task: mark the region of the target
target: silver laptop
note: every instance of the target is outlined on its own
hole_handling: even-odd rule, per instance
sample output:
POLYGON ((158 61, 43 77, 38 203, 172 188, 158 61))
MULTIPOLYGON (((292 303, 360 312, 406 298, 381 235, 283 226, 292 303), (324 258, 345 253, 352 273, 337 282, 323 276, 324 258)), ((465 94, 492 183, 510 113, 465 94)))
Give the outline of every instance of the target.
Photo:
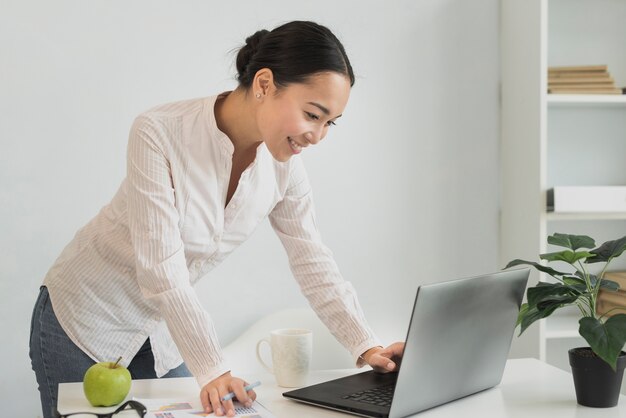
POLYGON ((370 371, 287 392, 283 396, 298 401, 368 417, 404 417, 495 386, 501 381, 516 323, 517 317, 529 274, 529 269, 518 269, 451 281, 422 285, 418 289, 406 341, 404 355, 398 372, 383 374, 370 371))

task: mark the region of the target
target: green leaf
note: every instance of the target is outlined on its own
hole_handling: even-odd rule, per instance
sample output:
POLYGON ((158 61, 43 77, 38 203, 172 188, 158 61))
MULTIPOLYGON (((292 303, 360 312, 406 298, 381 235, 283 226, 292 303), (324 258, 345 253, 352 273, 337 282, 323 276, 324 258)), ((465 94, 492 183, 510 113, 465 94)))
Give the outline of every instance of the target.
POLYGON ((588 248, 590 249, 595 247, 595 241, 590 237, 582 235, 572 235, 566 234, 556 233, 548 237, 548 243, 554 245, 568 248, 575 251, 580 248, 588 248))
POLYGON ((560 295, 556 296, 553 296, 538 303, 537 307, 540 311, 547 310, 552 310, 551 312, 558 308, 574 303, 578 299, 579 295, 560 295))
POLYGON ((619 283, 606 279, 602 279, 601 282, 600 288, 604 290, 615 292, 619 290, 621 288, 620 287, 619 283))
MULTIPOLYGON (((597 282, 597 276, 589 273, 587 276, 589 280, 591 287, 595 287, 595 286, 597 282)), ((582 272, 578 271, 577 270, 574 274, 575 276, 579 278, 584 282, 586 283, 585 276, 582 272)))
POLYGON ((589 293, 585 280, 580 277, 572 276, 563 276, 563 283, 571 289, 580 294, 581 296, 589 293))
POLYGON ((572 265, 577 261, 583 259, 596 256, 589 252, 584 251, 578 252, 574 252, 570 250, 565 250, 563 251, 550 253, 540 254, 540 258, 544 260, 551 261, 563 261, 572 265))
POLYGON ((626 236, 619 239, 605 242, 601 246, 593 250, 590 252, 596 256, 592 258, 585 261, 587 263, 607 262, 611 259, 620 256, 626 249, 626 236))
POLYGON ((520 335, 534 322, 550 315, 557 309, 561 307, 575 302, 579 296, 579 292, 561 284, 556 284, 541 282, 536 286, 528 289, 527 294, 527 298, 528 302, 522 305, 518 317, 517 324, 521 326, 520 335))
POLYGON ((520 335, 533 323, 538 320, 543 318, 542 313, 535 307, 529 308, 527 310, 521 319, 520 324, 520 335))
POLYGON ((579 333, 589 344, 593 352, 609 364, 613 370, 616 370, 617 357, 624 346, 626 342, 626 314, 618 314, 610 318, 604 323, 595 318, 587 317, 580 319, 579 324, 579 333))
POLYGON ((558 279, 562 276, 567 275, 567 273, 560 272, 551 268, 552 267, 545 266, 536 262, 533 262, 519 259, 515 259, 508 263, 505 269, 508 268, 519 265, 530 265, 540 271, 548 274, 558 279))
POLYGON ((552 283, 540 282, 534 287, 528 288, 527 293, 527 300, 530 307, 534 307, 545 301, 559 300, 563 297, 569 297, 573 296, 575 300, 578 296, 578 292, 575 292, 567 286, 560 283, 552 283))
POLYGON ((520 335, 533 323, 538 320, 546 317, 552 314, 559 306, 555 305, 545 309, 539 309, 535 306, 531 307, 526 304, 526 309, 521 310, 518 316, 518 322, 521 326, 520 335))
POLYGON ((523 303, 520 308, 520 309, 516 323, 516 327, 520 325, 524 316, 527 314, 529 307, 527 303, 523 303))
MULTIPOLYGON (((591 274, 589 273, 588 275, 591 286, 594 287, 596 286, 598 278, 597 275, 591 274)), ((578 270, 575 274, 584 280, 585 279, 583 273, 582 273, 579 271, 578 270)))
MULTIPOLYGON (((608 279, 601 279, 601 283, 600 288, 609 291, 619 291, 620 287, 619 283, 608 279)), ((590 284, 592 288, 595 288, 598 278, 595 274, 589 274, 590 284)), ((584 282, 584 278, 581 272, 577 271, 574 275, 584 282)))

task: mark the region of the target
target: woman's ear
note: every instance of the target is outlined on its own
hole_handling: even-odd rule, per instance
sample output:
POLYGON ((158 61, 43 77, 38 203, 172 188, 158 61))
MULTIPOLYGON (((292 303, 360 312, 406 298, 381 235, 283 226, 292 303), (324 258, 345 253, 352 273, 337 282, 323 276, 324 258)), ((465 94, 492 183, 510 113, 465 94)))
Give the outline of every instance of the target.
POLYGON ((262 68, 256 72, 253 82, 253 87, 255 95, 260 93, 262 98, 273 92, 276 88, 273 77, 273 72, 268 68, 262 68))

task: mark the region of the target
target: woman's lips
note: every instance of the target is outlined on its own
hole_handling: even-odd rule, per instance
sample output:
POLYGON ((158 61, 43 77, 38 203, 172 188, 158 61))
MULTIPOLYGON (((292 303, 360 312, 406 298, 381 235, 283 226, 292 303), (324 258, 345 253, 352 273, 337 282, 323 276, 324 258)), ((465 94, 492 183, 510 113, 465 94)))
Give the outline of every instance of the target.
POLYGON ((303 151, 302 150, 303 147, 298 144, 289 137, 288 138, 288 142, 294 154, 298 154, 303 151))

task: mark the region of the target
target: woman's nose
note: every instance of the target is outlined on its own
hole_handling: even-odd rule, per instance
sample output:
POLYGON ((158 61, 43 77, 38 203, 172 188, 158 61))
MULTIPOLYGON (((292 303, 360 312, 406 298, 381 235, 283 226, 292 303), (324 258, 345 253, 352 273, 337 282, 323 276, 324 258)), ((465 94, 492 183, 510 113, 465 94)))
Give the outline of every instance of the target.
POLYGON ((318 143, 323 139, 322 132, 318 130, 319 131, 311 131, 304 134, 304 136, 307 142, 314 145, 318 143))

